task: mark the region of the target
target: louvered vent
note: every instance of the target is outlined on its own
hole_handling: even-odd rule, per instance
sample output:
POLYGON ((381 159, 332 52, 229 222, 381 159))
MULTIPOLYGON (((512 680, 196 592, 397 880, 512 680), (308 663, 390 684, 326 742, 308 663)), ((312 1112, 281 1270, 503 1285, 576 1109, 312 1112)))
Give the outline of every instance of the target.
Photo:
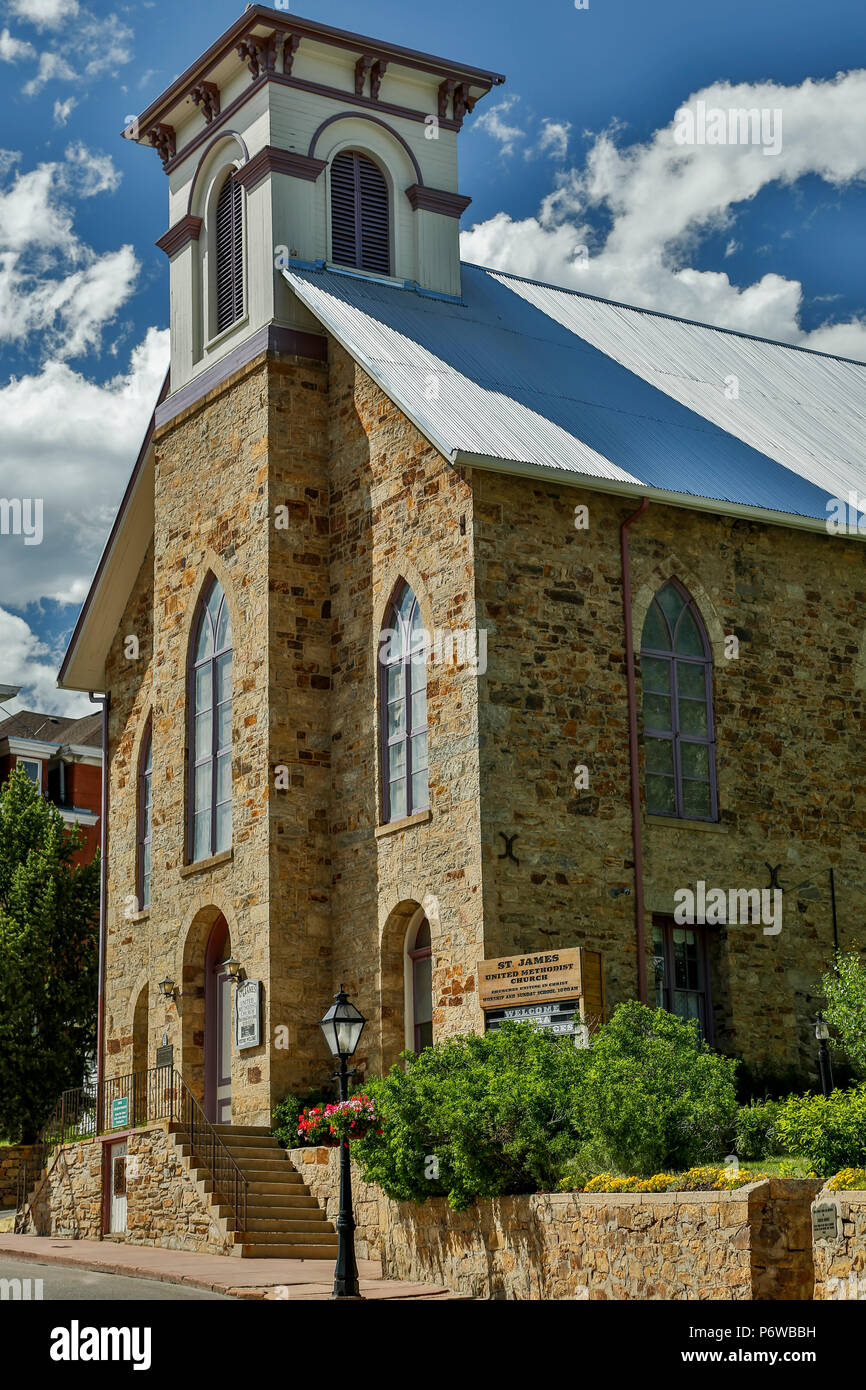
POLYGON ((387 184, 381 171, 373 161, 363 154, 352 151, 343 151, 332 160, 330 181, 331 193, 332 258, 335 263, 374 273, 390 274, 390 237, 387 184))
POLYGON ((216 331, 220 333, 243 315, 243 245, 242 222, 242 188, 232 175, 225 182, 218 198, 216 214, 216 284, 217 298, 216 331))

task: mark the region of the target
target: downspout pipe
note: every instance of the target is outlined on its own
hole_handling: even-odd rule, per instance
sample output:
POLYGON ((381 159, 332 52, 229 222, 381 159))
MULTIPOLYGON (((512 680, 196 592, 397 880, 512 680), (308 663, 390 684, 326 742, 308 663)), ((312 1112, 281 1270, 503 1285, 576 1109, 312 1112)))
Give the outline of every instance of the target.
POLYGON ((108 722, 110 707, 110 691, 101 696, 89 691, 90 702, 102 705, 102 768, 101 791, 100 845, 99 943, 98 954, 97 1053, 97 1133, 101 1130, 102 1085, 104 1066, 103 1062, 105 961, 107 891, 108 801, 108 722))
POLYGON ((620 538, 626 660, 629 732, 630 787, 635 888, 635 920, 638 975, 638 997, 641 1003, 647 1004, 646 940, 643 873, 643 854, 640 806, 639 753, 637 722, 631 580, 629 537, 629 527, 646 513, 650 499, 645 497, 636 511, 629 515, 621 524, 620 538))

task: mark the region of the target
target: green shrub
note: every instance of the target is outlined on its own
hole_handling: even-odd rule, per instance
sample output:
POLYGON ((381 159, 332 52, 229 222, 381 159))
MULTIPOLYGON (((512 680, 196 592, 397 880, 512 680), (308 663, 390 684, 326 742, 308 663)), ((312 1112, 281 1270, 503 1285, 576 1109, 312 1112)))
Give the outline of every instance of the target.
POLYGON ((309 1146, 309 1142, 298 1133, 298 1119, 305 1107, 315 1106, 325 1102, 334 1102, 333 1088, 328 1089, 311 1089, 301 1095, 289 1094, 274 1106, 271 1114, 272 1133, 283 1147, 292 1148, 309 1146))
POLYGON ((866 969, 859 953, 853 952, 846 954, 837 951, 833 968, 824 975, 821 986, 826 1002, 824 1017, 837 1030, 839 1037, 836 1044, 850 1060, 858 1076, 863 1076, 866 1071, 866 969))
POLYGON ((758 1160, 782 1152, 782 1142, 778 1130, 780 1103, 772 1099, 740 1107, 737 1117, 734 1148, 737 1155, 747 1161, 758 1160))
POLYGON ((729 1149, 736 1123, 735 1061, 721 1056, 700 1041, 696 1027, 661 1009, 652 1009, 632 1000, 618 1007, 611 1021, 596 1033, 577 1099, 576 1129, 588 1137, 611 1170, 644 1176, 671 1169, 683 1169, 724 1157, 729 1149))
POLYGON ((420 1203, 433 1195, 445 1195, 453 1210, 465 1209, 475 1198, 554 1189, 566 1160, 580 1143, 574 1098, 589 1055, 566 1038, 551 1037, 527 1025, 508 1024, 482 1036, 461 1036, 430 1046, 417 1055, 404 1053, 404 1065, 396 1065, 386 1077, 369 1080, 365 1088, 382 1118, 383 1134, 371 1133, 351 1147, 365 1180, 377 1183, 392 1198, 420 1203))
POLYGON ((828 1098, 816 1095, 792 1097, 780 1104, 777 1122, 778 1133, 788 1152, 806 1159, 814 1172, 821 1177, 827 1177, 844 1168, 862 1167, 866 1161, 866 1087, 862 1086, 845 1091, 835 1089, 828 1098))

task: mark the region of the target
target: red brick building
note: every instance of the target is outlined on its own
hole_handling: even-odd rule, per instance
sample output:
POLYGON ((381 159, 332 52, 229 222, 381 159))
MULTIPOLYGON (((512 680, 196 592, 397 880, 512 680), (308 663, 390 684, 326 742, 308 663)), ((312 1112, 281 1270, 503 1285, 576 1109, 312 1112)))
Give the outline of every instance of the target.
POLYGON ((58 808, 63 818, 71 827, 77 824, 83 833, 84 841, 76 853, 74 862, 85 863, 93 858, 100 842, 100 821, 102 778, 101 717, 99 712, 75 719, 29 711, 21 711, 0 722, 0 785, 5 781, 17 765, 21 765, 29 777, 58 808))

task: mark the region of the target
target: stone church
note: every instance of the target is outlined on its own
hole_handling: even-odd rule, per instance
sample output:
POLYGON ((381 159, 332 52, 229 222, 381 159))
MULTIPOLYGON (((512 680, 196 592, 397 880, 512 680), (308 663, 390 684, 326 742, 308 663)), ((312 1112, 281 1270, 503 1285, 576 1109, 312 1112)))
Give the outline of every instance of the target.
POLYGON ((168 185, 168 229, 158 242, 170 264, 171 367, 59 675, 65 689, 104 691, 107 811, 100 1014, 103 1077, 148 1070, 163 1046, 212 1121, 263 1125, 284 1094, 327 1081, 332 1066, 317 1024, 341 983, 368 1020, 356 1061, 363 1074, 387 1069, 404 1049, 484 1027, 480 963, 550 957, 581 947, 600 966, 605 1011, 634 996, 697 1020, 706 1039, 765 1075, 812 1070, 821 979, 835 948, 863 944, 866 915, 866 517, 866 367, 859 363, 695 323, 460 262, 460 127, 502 76, 254 4, 123 132, 162 161, 168 185), (232 994, 250 982, 255 1016, 243 1037, 232 994), (686 897, 728 910, 677 912, 686 897))

